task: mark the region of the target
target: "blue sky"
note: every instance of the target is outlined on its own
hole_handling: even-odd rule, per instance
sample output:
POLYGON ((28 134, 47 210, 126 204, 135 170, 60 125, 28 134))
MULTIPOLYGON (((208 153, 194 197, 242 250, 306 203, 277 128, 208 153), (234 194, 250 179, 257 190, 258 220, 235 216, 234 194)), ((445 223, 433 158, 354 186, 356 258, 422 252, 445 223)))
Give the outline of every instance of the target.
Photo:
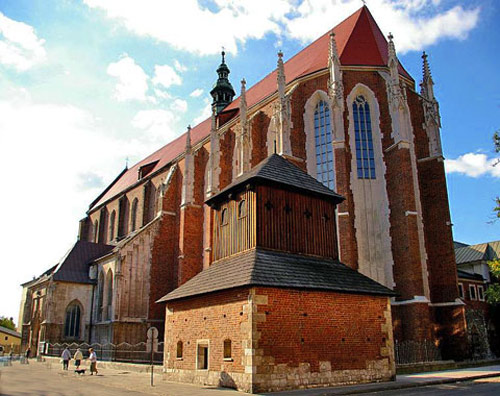
MULTIPOLYGON (((55 264, 76 239, 79 218, 84 217, 88 205, 123 168, 127 158, 131 164, 160 147, 209 114, 209 92, 215 80, 221 46, 226 47, 233 86, 239 92, 239 81, 244 77, 249 88, 276 67, 276 50, 282 49, 287 59, 363 5, 360 0, 231 0, 184 0, 173 9, 166 0, 0 0, 0 162, 6 194, 1 194, 0 203, 4 209, 1 239, 3 243, 2 286, 0 290, 0 315, 17 316, 21 284, 55 264)), ((495 158, 491 136, 500 126, 500 65, 499 4, 492 0, 368 0, 367 4, 385 35, 392 31, 400 59, 417 82, 421 75, 421 52, 424 48, 428 53, 442 116, 442 140, 447 163, 448 186, 455 239, 473 244, 500 238, 500 224, 487 224, 492 217, 493 200, 499 193, 500 168, 490 166, 495 158)))

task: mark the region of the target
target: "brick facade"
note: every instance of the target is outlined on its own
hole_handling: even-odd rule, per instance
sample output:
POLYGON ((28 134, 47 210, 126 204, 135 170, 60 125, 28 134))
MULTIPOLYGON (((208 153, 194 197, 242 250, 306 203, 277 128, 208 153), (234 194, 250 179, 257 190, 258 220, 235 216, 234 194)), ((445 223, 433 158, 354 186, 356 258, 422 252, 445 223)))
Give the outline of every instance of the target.
POLYGON ((381 297, 323 292, 259 287, 255 288, 241 288, 168 303, 166 314, 165 362, 165 379, 217 386, 227 386, 251 393, 388 380, 395 376, 390 306, 387 297, 381 297), (199 356, 197 346, 201 343, 209 344, 209 358, 208 369, 196 369, 199 356), (224 340, 231 340, 231 357, 224 359, 224 340), (183 344, 182 357, 177 357, 177 344, 180 340, 183 344))

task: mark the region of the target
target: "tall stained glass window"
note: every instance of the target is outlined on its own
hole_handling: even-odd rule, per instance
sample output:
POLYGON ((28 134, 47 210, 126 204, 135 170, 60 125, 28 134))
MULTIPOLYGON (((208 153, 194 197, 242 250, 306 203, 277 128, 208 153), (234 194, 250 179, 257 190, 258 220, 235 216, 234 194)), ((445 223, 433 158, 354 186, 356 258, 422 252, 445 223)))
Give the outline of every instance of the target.
POLYGON ((317 175, 317 179, 326 186, 331 189, 334 189, 334 172, 332 146, 332 136, 330 120, 330 110, 328 105, 325 101, 320 101, 315 108, 314 117, 315 140, 316 152, 317 175))
POLYGON ((80 319, 81 313, 79 305, 74 303, 67 308, 66 313, 64 332, 65 337, 78 338, 80 330, 80 319))
POLYGON ((354 128, 355 136, 356 159, 357 167, 357 173, 358 179, 376 179, 372 131, 369 105, 363 96, 358 96, 353 103, 354 128))

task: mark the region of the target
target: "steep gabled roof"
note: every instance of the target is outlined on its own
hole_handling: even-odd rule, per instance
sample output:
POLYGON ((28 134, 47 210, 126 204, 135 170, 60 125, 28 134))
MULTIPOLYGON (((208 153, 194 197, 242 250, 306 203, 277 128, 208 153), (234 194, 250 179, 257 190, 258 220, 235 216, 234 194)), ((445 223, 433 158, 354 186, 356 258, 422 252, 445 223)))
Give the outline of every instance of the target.
POLYGON ((206 203, 209 204, 224 199, 230 192, 235 190, 251 181, 264 184, 269 184, 286 188, 290 188, 325 198, 340 202, 344 200, 342 196, 329 189, 317 180, 278 154, 272 154, 249 171, 245 173, 220 192, 207 200, 206 203))
POLYGON ((89 264, 96 259, 111 252, 114 246, 83 241, 80 240, 75 243, 60 261, 59 263, 48 270, 38 277, 21 285, 23 286, 31 286, 37 283, 48 280, 51 276, 53 280, 80 283, 94 283, 89 277, 89 264))
POLYGON ((307 256, 256 248, 213 263, 210 267, 204 270, 185 283, 162 298, 157 302, 165 302, 198 295, 245 286, 257 286, 280 287, 332 291, 343 293, 376 295, 385 296, 397 296, 395 292, 339 262, 330 260, 307 256))
POLYGON ((89 263, 97 258, 110 252, 115 247, 110 245, 89 242, 79 240, 73 246, 57 266, 53 273, 53 279, 59 281, 63 281, 79 283, 92 283, 92 281, 89 277, 89 263))
MULTIPOLYGON (((363 6, 333 29, 342 66, 373 66, 378 67, 387 65, 388 51, 388 45, 384 36, 367 7, 363 6)), ((92 203, 89 210, 104 203, 138 182, 137 176, 139 168, 146 164, 158 161, 150 173, 160 170, 184 152, 185 146, 186 134, 184 134, 133 166, 129 169, 92 203)), ((325 70, 328 66, 329 42, 329 31, 284 63, 287 84, 318 71, 325 70)), ((275 93, 277 89, 276 69, 246 91, 247 104, 249 108, 275 93)), ((208 136, 210 131, 210 118, 191 129, 191 137, 193 146, 208 136)), ((225 108, 224 113, 231 112, 230 120, 238 114, 239 97, 225 108)), ((414 81, 400 63, 399 68, 400 74, 412 81, 414 81)))

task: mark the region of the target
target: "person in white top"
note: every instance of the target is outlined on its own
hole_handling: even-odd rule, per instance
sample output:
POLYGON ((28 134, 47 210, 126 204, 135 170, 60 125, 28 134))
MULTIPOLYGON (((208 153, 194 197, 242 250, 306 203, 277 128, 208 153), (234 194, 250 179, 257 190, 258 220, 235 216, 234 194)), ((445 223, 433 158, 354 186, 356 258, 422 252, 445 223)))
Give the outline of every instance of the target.
POLYGON ((78 370, 80 368, 81 360, 83 359, 83 355, 80 349, 81 348, 77 348, 77 351, 76 351, 74 356, 76 369, 78 370))
POLYGON ((96 375, 98 374, 97 367, 97 356, 93 348, 89 348, 89 353, 90 353, 89 357, 90 365, 90 375, 93 375, 94 371, 96 375))
POLYGON ((68 370, 69 362, 71 358, 71 353, 67 346, 63 351, 61 357, 62 357, 63 365, 63 370, 68 370))

